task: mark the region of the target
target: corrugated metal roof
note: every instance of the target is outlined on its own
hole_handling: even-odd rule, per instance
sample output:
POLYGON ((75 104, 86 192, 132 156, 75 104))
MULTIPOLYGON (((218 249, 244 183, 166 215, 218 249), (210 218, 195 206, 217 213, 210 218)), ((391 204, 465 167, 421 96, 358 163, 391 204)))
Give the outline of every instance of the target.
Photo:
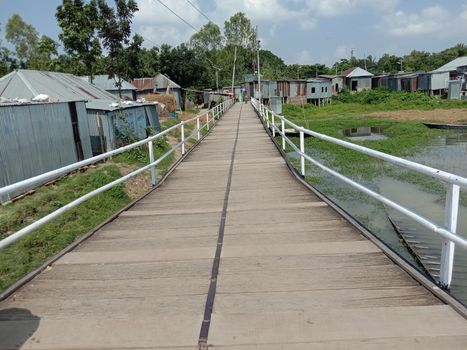
POLYGON ((32 99, 39 94, 43 94, 48 95, 51 101, 61 102, 78 101, 86 101, 98 99, 116 100, 113 95, 71 74, 52 72, 48 72, 29 70, 18 70, 0 78, 0 96, 13 99, 18 98, 32 99))
POLYGON ((176 83, 170 79, 170 78, 165 75, 161 73, 160 73, 156 75, 155 80, 155 85, 156 89, 160 89, 169 87, 170 88, 181 88, 181 86, 176 83))
POLYGON ((355 67, 357 68, 351 68, 343 72, 342 75, 343 76, 347 78, 362 77, 372 77, 373 75, 373 74, 359 67, 355 67))
POLYGON ((139 78, 131 81, 131 84, 135 86, 137 90, 137 91, 154 90, 155 84, 155 78, 139 78))
POLYGON ((86 103, 86 108, 89 109, 109 111, 112 111, 120 109, 126 109, 133 108, 150 105, 154 105, 154 103, 138 103, 134 102, 130 104, 124 103, 117 103, 115 99, 111 100, 106 100, 100 99, 98 100, 91 100, 86 103))
MULTIPOLYGON (((109 77, 109 75, 97 75, 93 77, 93 82, 91 83, 97 86, 97 87, 106 91, 118 91, 118 87, 116 85, 116 80, 112 78, 109 77)), ((123 79, 121 89, 124 90, 138 90, 135 86, 124 80, 123 79)), ((78 78, 90 83, 90 77, 88 76, 82 76, 78 78)))
POLYGON ((448 72, 452 71, 456 71, 458 67, 467 66, 467 56, 463 57, 461 57, 457 58, 452 61, 433 71, 431 72, 435 73, 448 72))

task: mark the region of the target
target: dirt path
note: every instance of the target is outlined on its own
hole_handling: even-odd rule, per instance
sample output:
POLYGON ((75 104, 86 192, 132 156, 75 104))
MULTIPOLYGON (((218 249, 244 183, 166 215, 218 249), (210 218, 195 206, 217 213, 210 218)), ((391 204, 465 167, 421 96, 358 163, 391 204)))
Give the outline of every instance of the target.
POLYGON ((415 110, 402 110, 398 111, 376 112, 370 114, 371 116, 376 117, 392 119, 399 120, 416 120, 423 121, 444 122, 449 123, 460 122, 467 123, 467 109, 438 109, 434 110, 427 111, 415 110))

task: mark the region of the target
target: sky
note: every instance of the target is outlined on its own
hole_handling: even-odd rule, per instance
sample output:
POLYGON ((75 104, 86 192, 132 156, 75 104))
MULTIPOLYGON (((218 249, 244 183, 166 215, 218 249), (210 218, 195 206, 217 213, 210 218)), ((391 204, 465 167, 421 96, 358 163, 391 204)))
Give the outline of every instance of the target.
MULTIPOLYGON (((467 34, 467 0, 287 0, 161 0, 195 28, 200 28, 209 21, 192 6, 190 2, 203 12, 208 18, 221 27, 228 18, 238 11, 243 11, 258 28, 262 48, 269 50, 283 59, 288 64, 310 64, 321 63, 330 65, 342 58, 350 58, 352 49, 356 57, 372 56, 378 58, 385 53, 400 55, 407 54, 414 50, 422 50, 432 52, 440 51, 459 43, 466 43, 467 34)), ((148 47, 165 43, 175 46, 188 40, 195 31, 155 0, 137 0, 140 9, 134 19, 134 31, 142 35, 147 39, 144 45, 148 47)), ((0 0, 0 16, 1 30, 0 37, 4 36, 4 26, 9 17, 16 12, 27 22, 31 24, 42 34, 48 35, 58 41, 59 28, 55 19, 55 10, 62 0, 0 0)))

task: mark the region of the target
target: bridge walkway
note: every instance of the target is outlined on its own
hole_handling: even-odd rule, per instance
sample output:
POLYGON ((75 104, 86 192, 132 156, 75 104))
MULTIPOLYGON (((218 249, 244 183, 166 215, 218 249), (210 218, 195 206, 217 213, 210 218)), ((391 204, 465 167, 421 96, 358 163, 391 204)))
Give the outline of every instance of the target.
POLYGON ((197 148, 179 166, 163 185, 101 229, 90 239, 64 257, 0 305, 0 349, 20 348, 29 349, 196 349, 199 345, 228 350, 391 349, 465 349, 467 345, 467 322, 449 306, 445 305, 385 256, 382 251, 294 178, 268 137, 250 105, 236 104, 197 148))

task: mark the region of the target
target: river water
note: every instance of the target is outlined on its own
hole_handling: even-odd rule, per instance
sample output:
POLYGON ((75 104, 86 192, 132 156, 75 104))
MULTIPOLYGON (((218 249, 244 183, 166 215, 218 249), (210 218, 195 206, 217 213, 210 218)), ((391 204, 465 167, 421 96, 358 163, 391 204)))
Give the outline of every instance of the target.
MULTIPOLYGON (((372 232, 402 256, 422 270, 422 267, 407 248, 406 244, 395 230, 389 218, 397 221, 401 225, 414 233, 418 241, 429 248, 430 255, 438 264, 441 247, 441 240, 433 233, 425 229, 411 220, 400 216, 385 207, 380 203, 357 191, 331 176, 307 164, 307 175, 320 180, 312 184, 362 223, 372 232)), ((380 174, 371 180, 355 179, 357 181, 402 205, 441 225, 444 221, 445 189, 444 185, 425 176, 416 175, 417 180, 405 181, 414 174, 410 171, 391 165, 386 165, 381 168, 380 174)), ((467 131, 458 131, 450 130, 445 132, 417 154, 407 159, 462 176, 467 178, 467 131)), ((467 305, 467 250, 458 247, 455 252, 455 262, 451 293, 456 298, 467 305)), ((461 192, 465 199, 460 202, 457 233, 467 238, 467 189, 462 189, 461 192)), ((309 149, 309 154, 325 163, 326 157, 315 150, 309 149)), ((288 154, 292 160, 297 160, 297 155, 293 152, 288 154)), ((371 142, 365 145, 371 148, 371 142)))

